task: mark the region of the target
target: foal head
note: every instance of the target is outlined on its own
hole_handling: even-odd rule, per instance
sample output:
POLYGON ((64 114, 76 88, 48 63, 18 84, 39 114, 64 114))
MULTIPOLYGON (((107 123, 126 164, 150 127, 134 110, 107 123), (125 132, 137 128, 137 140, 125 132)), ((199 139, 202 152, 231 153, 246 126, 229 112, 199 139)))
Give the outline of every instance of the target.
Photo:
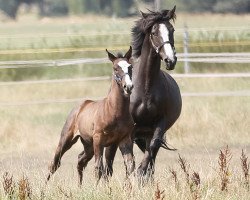
POLYGON ((129 96, 130 95, 133 88, 132 79, 132 66, 129 60, 130 60, 132 53, 132 49, 131 46, 127 53, 123 56, 121 55, 115 56, 106 49, 106 51, 108 54, 109 60, 112 61, 113 65, 113 73, 114 79, 119 86, 125 96, 129 96))
POLYGON ((160 57, 166 64, 166 69, 170 70, 174 69, 175 66, 177 61, 176 53, 174 45, 174 29, 171 23, 169 22, 172 20, 174 21, 176 17, 175 12, 176 7, 175 7, 171 10, 164 10, 160 12, 156 12, 150 11, 150 13, 145 13, 141 12, 142 16, 142 18, 138 21, 136 25, 133 29, 132 31, 134 34, 134 41, 133 43, 137 46, 136 41, 140 41, 140 36, 141 38, 147 34, 149 34, 149 38, 151 46, 160 57), (138 37, 135 35, 139 33, 138 37))

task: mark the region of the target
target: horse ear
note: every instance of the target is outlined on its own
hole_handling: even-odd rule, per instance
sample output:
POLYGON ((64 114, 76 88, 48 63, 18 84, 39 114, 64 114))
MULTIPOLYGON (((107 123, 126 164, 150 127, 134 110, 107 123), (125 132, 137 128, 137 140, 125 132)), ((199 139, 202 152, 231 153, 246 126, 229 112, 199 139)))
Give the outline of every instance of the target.
POLYGON ((117 58, 115 56, 106 49, 106 51, 108 55, 109 60, 112 62, 115 62, 113 61, 117 58))
POLYGON ((132 55, 132 47, 130 46, 129 50, 127 52, 124 57, 127 58, 128 62, 129 61, 132 55))
POLYGON ((147 17, 147 14, 141 11, 140 12, 142 17, 145 18, 147 17))
POLYGON ((167 18, 170 19, 174 19, 175 17, 175 15, 176 5, 175 5, 172 10, 169 11, 167 15, 167 18))

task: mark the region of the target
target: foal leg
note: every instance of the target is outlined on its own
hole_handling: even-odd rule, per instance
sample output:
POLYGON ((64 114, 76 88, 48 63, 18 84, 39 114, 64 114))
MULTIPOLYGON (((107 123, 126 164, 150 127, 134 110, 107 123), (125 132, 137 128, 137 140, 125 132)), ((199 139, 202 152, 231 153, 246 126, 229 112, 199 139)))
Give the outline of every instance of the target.
POLYGON ((78 156, 78 163, 77 167, 79 179, 79 185, 83 184, 82 183, 83 171, 83 169, 85 169, 88 163, 92 158, 94 154, 93 145, 86 145, 85 143, 84 147, 84 151, 81 152, 78 156))
POLYGON ((110 176, 111 177, 113 173, 113 166, 114 158, 118 147, 115 143, 114 145, 112 145, 108 147, 105 148, 105 157, 106 161, 105 170, 105 174, 106 176, 110 176))
POLYGON ((100 179, 103 174, 103 154, 104 148, 101 143, 101 137, 99 133, 94 133, 93 140, 94 147, 95 163, 95 176, 97 180, 97 184, 98 184, 100 179))
POLYGON ((68 134, 64 135, 66 136, 60 138, 59 144, 56 151, 53 161, 49 168, 50 172, 48 175, 47 180, 48 182, 52 174, 54 174, 56 170, 60 167, 60 162, 62 157, 64 153, 72 147, 77 141, 80 136, 78 135, 73 139, 72 139, 74 134, 72 133, 68 134))
POLYGON ((49 168, 50 172, 47 178, 47 182, 49 180, 51 175, 57 170, 60 165, 60 161, 63 155, 67 150, 71 148, 73 144, 75 144, 80 136, 76 136, 73 140, 74 135, 75 123, 75 116, 78 111, 77 108, 72 110, 67 119, 62 130, 61 135, 58 146, 55 153, 53 161, 50 167, 49 168))
POLYGON ((126 169, 126 174, 127 178, 134 170, 135 166, 135 164, 133 152, 133 144, 132 140, 130 136, 126 136, 121 142, 120 141, 119 148, 122 154, 124 161, 124 162, 126 169))

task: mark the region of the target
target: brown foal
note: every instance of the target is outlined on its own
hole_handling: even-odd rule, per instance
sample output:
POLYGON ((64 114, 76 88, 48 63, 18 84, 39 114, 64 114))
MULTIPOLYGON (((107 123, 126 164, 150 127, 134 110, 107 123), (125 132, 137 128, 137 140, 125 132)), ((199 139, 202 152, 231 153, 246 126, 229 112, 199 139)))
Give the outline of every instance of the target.
POLYGON ((82 174, 84 169, 93 156, 95 156, 95 175, 97 179, 97 183, 99 181, 104 172, 103 165, 103 152, 105 147, 115 144, 117 144, 123 156, 126 169, 126 176, 130 175, 133 171, 135 167, 133 152, 133 144, 131 136, 134 126, 134 122, 129 111, 130 100, 130 96, 133 85, 131 80, 132 74, 132 66, 129 62, 131 56, 132 50, 131 46, 125 56, 115 56, 106 50, 108 54, 109 59, 113 64, 113 71, 111 87, 107 97, 100 101, 86 100, 72 110, 68 117, 62 130, 60 140, 51 165, 49 168, 50 172, 47 178, 48 181, 51 175, 58 169, 62 157, 65 152, 71 148, 71 146, 77 142, 79 137, 84 147, 84 151, 78 155, 78 167, 77 165, 80 185, 82 182, 82 174))

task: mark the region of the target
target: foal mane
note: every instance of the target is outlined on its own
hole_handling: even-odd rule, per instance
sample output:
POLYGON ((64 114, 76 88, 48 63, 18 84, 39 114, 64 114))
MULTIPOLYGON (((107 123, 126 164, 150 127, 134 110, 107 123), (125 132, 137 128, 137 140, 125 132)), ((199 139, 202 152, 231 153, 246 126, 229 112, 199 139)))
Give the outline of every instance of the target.
POLYGON ((167 15, 170 10, 162 10, 161 12, 157 12, 151 11, 149 9, 149 13, 142 13, 142 17, 140 19, 135 22, 135 25, 132 29, 132 40, 133 56, 137 58, 138 57, 141 55, 141 50, 142 46, 146 33, 148 33, 149 29, 156 23, 169 21, 171 20, 175 21, 176 17, 175 13, 172 18, 169 18, 167 15))

